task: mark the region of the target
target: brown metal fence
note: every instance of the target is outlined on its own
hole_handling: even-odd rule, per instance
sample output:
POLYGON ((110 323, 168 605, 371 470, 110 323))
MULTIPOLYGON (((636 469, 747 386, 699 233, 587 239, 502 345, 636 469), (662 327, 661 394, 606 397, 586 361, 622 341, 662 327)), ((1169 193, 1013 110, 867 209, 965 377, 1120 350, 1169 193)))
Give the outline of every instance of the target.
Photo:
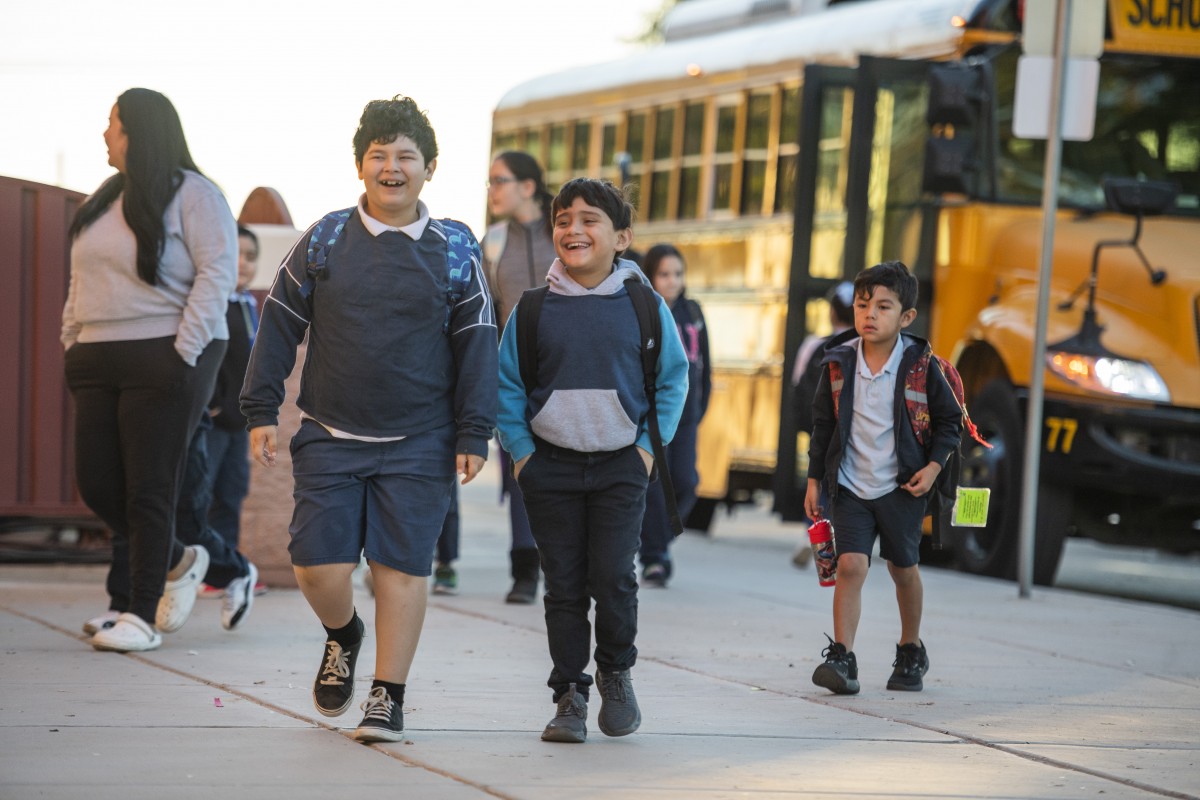
POLYGON ((60 341, 61 315, 69 280, 69 245, 66 232, 84 194, 12 178, 0 177, 0 517, 55 521, 95 519, 78 496, 74 480, 73 425, 70 399, 63 376, 63 355, 60 341))

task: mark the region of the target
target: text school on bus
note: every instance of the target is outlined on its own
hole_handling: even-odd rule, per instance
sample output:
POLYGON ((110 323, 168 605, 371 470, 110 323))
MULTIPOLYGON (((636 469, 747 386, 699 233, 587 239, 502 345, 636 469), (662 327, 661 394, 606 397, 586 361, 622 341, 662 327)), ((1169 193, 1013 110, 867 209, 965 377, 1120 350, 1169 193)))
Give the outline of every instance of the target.
MULTIPOLYGON (((550 189, 576 175, 607 177, 636 188, 638 243, 671 242, 684 251, 690 292, 705 308, 711 340, 714 393, 699 433, 700 500, 688 527, 707 529, 717 504, 741 502, 768 488, 783 519, 801 518, 807 442, 790 415, 792 359, 806 333, 828 333, 827 290, 871 264, 898 258, 910 266, 920 279, 919 315, 913 329, 954 362, 963 377, 970 415, 993 449, 963 440, 961 484, 992 490, 987 525, 954 529, 949 548, 958 567, 980 574, 1015 577, 1026 417, 1033 370, 1045 141, 1014 136, 1012 123, 1024 4, 1018 0, 727 0, 680 2, 664 19, 665 42, 617 62, 548 75, 511 88, 493 112, 492 150, 525 149, 546 165, 550 189)), ((1094 136, 1063 144, 1050 294, 1041 443, 1034 581, 1052 582, 1067 535, 1189 552, 1200 547, 1200 273, 1200 142, 1200 3, 1107 0, 1094 136)))

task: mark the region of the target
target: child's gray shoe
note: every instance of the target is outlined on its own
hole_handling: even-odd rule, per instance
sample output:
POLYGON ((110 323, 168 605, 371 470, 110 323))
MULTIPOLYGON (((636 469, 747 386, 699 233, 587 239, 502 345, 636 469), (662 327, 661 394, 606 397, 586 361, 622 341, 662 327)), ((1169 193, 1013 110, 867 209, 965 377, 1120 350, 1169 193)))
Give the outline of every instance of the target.
POLYGON ((598 716, 598 726, 605 735, 614 737, 625 736, 634 732, 640 727, 641 714, 632 685, 630 670, 608 672, 597 670, 597 686, 601 695, 601 709, 598 716))
POLYGON ((541 737, 542 741, 566 743, 585 743, 587 732, 586 728, 587 706, 585 698, 576 691, 576 685, 571 683, 568 692, 557 701, 557 714, 545 728, 541 737))

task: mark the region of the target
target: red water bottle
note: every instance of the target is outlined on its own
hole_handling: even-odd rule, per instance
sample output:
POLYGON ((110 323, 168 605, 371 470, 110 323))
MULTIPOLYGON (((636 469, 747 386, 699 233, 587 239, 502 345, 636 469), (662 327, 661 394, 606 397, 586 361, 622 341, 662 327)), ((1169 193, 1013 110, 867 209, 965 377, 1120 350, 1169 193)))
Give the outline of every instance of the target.
POLYGON ((836 551, 833 533, 833 526, 826 518, 816 518, 809 528, 808 532, 814 556, 814 560, 820 586, 833 586, 836 582, 836 551))

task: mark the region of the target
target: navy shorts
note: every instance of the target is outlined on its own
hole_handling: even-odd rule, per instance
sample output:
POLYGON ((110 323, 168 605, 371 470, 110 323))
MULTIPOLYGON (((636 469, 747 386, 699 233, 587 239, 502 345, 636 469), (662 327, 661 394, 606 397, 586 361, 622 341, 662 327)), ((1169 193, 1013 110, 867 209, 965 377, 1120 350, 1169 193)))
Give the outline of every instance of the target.
POLYGON ((880 556, 897 567, 911 567, 919 563, 919 547, 922 535, 922 520, 925 514, 927 496, 915 497, 901 487, 880 498, 865 500, 856 496, 844 486, 840 485, 833 507, 831 519, 833 524, 836 551, 839 556, 845 553, 862 553, 870 558, 876 536, 880 538, 880 556))
POLYGON ((321 424, 306 418, 290 443, 293 467, 295 508, 289 531, 291 560, 296 567, 338 563, 358 563, 361 556, 412 576, 430 576, 434 549, 448 511, 455 466, 455 424, 394 441, 377 443, 335 438, 321 424))

